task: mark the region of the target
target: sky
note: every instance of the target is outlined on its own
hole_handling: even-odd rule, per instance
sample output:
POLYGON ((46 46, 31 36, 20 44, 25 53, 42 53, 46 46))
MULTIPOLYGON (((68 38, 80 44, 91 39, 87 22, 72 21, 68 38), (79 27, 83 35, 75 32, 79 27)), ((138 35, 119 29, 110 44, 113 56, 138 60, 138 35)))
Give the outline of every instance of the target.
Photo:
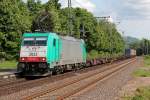
MULTIPOLYGON (((145 38, 146 38, 150 39, 150 4, 150 0, 72 0, 72 6, 75 7, 81 7, 86 9, 94 14, 94 16, 99 17, 107 16, 111 16, 116 24, 118 29, 122 34, 123 32, 125 36, 130 36, 135 37, 140 39, 145 38)), ((67 1, 69 0, 60 0, 60 2, 64 8, 65 7, 67 6, 67 1)), ((42 0, 43 3, 47 2, 49 0, 42 0)))

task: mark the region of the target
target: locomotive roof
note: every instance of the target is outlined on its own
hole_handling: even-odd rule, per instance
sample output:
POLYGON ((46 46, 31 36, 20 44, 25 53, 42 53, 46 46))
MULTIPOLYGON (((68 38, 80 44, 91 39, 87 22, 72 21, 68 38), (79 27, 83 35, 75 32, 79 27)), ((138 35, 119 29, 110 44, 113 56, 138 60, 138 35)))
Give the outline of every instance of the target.
POLYGON ((69 36, 60 36, 61 38, 69 41, 81 41, 81 39, 79 39, 69 36))
POLYGON ((51 35, 49 36, 59 37, 66 40, 71 41, 84 41, 82 39, 78 39, 70 36, 61 36, 55 33, 50 32, 46 33, 38 32, 34 32, 36 33, 24 33, 23 36, 25 37, 29 37, 36 36, 34 37, 39 36, 47 36, 51 35))
POLYGON ((34 37, 39 36, 49 36, 49 33, 42 33, 36 32, 34 33, 24 33, 23 36, 26 37, 31 37, 34 36, 32 37, 36 36, 34 37))

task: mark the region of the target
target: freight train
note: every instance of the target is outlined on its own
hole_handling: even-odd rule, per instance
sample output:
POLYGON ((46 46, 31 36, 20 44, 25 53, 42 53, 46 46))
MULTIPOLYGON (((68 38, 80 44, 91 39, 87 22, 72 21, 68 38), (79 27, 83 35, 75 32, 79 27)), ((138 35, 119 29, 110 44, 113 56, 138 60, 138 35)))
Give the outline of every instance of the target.
MULTIPOLYGON (((17 69, 18 74, 22 76, 45 76, 55 74, 59 74, 69 70, 75 70, 81 68, 87 67, 88 66, 106 63, 111 61, 112 59, 103 58, 97 59, 87 60, 86 53, 86 49, 84 40, 80 39, 76 39, 72 37, 66 36, 60 36, 55 33, 49 33, 51 32, 45 33, 40 32, 37 32, 33 33, 24 33, 23 36, 21 45, 20 56, 18 64, 17 69)), ((130 56, 129 51, 127 57, 129 57, 130 56)))

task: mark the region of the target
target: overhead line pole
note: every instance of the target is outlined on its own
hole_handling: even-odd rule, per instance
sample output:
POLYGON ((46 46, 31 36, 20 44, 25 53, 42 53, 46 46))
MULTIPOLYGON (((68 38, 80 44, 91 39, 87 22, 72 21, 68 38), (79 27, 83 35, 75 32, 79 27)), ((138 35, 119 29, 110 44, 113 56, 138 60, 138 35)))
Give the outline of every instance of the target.
POLYGON ((68 29, 70 37, 72 34, 72 13, 71 8, 72 10, 71 6, 72 8, 72 1, 70 0, 68 0, 68 29))

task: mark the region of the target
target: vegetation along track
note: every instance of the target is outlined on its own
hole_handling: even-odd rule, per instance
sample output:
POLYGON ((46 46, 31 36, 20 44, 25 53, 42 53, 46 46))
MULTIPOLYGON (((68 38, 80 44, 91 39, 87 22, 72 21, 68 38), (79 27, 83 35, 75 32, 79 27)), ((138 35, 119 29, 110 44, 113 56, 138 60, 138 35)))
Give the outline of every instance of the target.
POLYGON ((61 100, 65 98, 67 98, 73 95, 89 86, 93 84, 110 75, 113 73, 114 73, 125 67, 129 64, 135 61, 134 57, 133 59, 128 60, 122 63, 115 64, 113 65, 109 65, 111 66, 104 69, 105 70, 98 71, 96 70, 91 73, 85 73, 84 75, 80 75, 77 77, 73 79, 71 79, 67 81, 61 82, 61 83, 50 86, 49 88, 45 90, 41 90, 30 95, 22 98, 22 100, 30 100, 38 98, 37 99, 43 98, 41 97, 47 95, 51 94, 50 95, 49 97, 54 97, 55 95, 55 99, 61 100), (82 86, 79 85, 82 83, 82 86))

